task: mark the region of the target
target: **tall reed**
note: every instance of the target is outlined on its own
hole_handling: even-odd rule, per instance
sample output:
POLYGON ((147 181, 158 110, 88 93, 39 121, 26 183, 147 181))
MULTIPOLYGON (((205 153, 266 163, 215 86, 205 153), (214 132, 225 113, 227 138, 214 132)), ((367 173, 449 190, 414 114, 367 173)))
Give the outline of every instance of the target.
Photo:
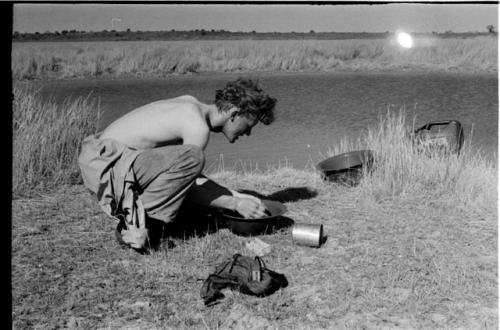
POLYGON ((466 141, 459 155, 447 152, 436 148, 426 147, 412 141, 411 134, 415 128, 413 123, 408 123, 404 111, 398 113, 389 112, 384 116, 380 116, 377 125, 368 128, 361 138, 354 140, 344 139, 330 149, 326 155, 330 156, 354 150, 369 149, 373 151, 374 157, 373 171, 364 173, 364 178, 360 184, 360 188, 376 200, 403 198, 419 202, 424 206, 428 203, 434 203, 439 200, 442 205, 475 209, 482 213, 486 210, 492 210, 497 201, 497 164, 481 156, 480 150, 474 150, 466 131, 466 141))
POLYGON ((76 161, 81 141, 86 136, 96 131, 99 115, 99 105, 97 100, 91 99, 91 95, 72 100, 68 98, 59 104, 52 100, 42 101, 38 92, 31 88, 15 86, 13 90, 14 94, 13 109, 13 190, 14 196, 25 195, 37 189, 50 189, 60 184, 71 183, 79 179, 79 169, 76 161))
POLYGON ((14 80, 49 78, 65 78, 132 75, 141 76, 162 76, 195 72, 242 72, 246 71, 321 72, 330 72, 346 70, 435 70, 477 72, 498 72, 497 52, 498 38, 493 36, 464 39, 441 39, 429 37, 416 39, 413 49, 402 49, 393 39, 373 40, 273 40, 201 41, 117 42, 97 42, 17 43, 13 44, 12 69, 14 80))

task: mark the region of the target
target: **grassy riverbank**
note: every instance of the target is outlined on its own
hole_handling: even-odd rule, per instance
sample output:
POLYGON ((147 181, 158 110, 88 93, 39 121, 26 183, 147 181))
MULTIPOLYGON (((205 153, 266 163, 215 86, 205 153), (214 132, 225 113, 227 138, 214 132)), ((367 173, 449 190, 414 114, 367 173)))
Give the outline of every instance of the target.
POLYGON ((203 72, 235 72, 258 71, 287 72, 310 72, 412 70, 448 71, 469 72, 498 72, 497 56, 498 40, 496 36, 461 39, 442 39, 430 37, 415 39, 415 47, 411 49, 403 49, 391 39, 363 40, 273 40, 199 41, 123 42, 97 42, 13 43, 12 70, 14 80, 58 78, 115 77, 132 75, 146 77, 162 77, 170 75, 203 72))
MULTIPOLYGON (((218 172, 211 176, 220 183, 285 203, 288 209, 286 217, 296 222, 323 223, 328 240, 319 250, 292 244, 289 228, 260 238, 272 246, 272 250, 264 259, 269 268, 285 274, 290 284, 287 288, 265 298, 257 298, 227 291, 225 300, 213 307, 205 308, 198 293, 203 281, 219 261, 235 253, 252 254, 244 245, 249 239, 231 234, 223 224, 194 213, 181 218, 179 226, 171 228, 170 245, 146 255, 120 249, 113 236, 115 222, 103 214, 94 197, 81 185, 57 184, 57 190, 42 190, 44 183, 31 191, 30 197, 16 197, 12 204, 12 275, 14 328, 81 328, 190 329, 231 327, 256 329, 275 328, 347 328, 403 328, 464 329, 495 328, 498 324, 497 166, 465 147, 460 157, 432 153, 428 156, 418 152, 406 137, 408 123, 402 115, 387 115, 358 141, 344 141, 332 146, 331 154, 360 147, 374 149, 376 169, 354 188, 321 181, 318 173, 285 167, 248 173, 218 172)), ((34 95, 15 92, 14 117, 25 130, 14 130, 14 141, 21 136, 31 136, 26 150, 14 145, 14 158, 44 150, 35 159, 25 162, 47 169, 62 151, 69 157, 61 158, 61 169, 74 167, 76 144, 72 142, 70 149, 63 149, 66 140, 74 141, 93 128, 79 124, 81 117, 57 126, 59 139, 48 138, 54 129, 38 131, 58 118, 45 116, 32 117, 44 111, 34 95)), ((73 105, 75 117, 90 115, 91 98, 73 105)))
POLYGON ((481 151, 471 145, 471 137, 474 132, 465 132, 465 136, 469 137, 464 144, 459 157, 422 144, 414 144, 409 137, 409 133, 414 131, 414 125, 402 112, 398 114, 389 112, 383 116, 379 116, 378 123, 366 130, 364 136, 355 140, 342 140, 325 153, 330 156, 354 150, 368 149, 373 151, 376 170, 371 173, 362 183, 362 189, 368 192, 371 198, 380 199, 392 198, 396 196, 407 196, 414 200, 423 198, 424 204, 431 203, 439 203, 442 207, 484 210, 497 203, 497 166, 494 160, 487 160, 481 155, 481 151))
MULTIPOLYGON (((104 215, 91 195, 81 185, 61 187, 60 191, 27 200, 13 200, 12 254, 13 320, 15 328, 43 328, 70 327, 79 328, 190 329, 215 329, 232 325, 238 328, 261 329, 271 328, 298 329, 345 328, 466 329, 495 328, 498 323, 497 288, 497 217, 495 204, 482 211, 448 205, 423 197, 400 196, 393 198, 376 199, 362 187, 348 188, 319 181, 315 173, 284 168, 267 173, 249 173, 242 176, 231 173, 220 173, 213 177, 225 184, 251 191, 285 203, 288 209, 286 216, 296 222, 323 224, 328 240, 320 249, 296 246, 292 243, 290 229, 259 237, 273 248, 264 258, 268 267, 286 275, 290 285, 285 289, 265 298, 256 298, 228 291, 220 304, 210 308, 204 307, 199 294, 203 281, 219 262, 235 253, 253 255, 244 245, 249 239, 232 234, 219 222, 217 231, 206 233, 203 226, 176 232, 172 240, 174 246, 143 256, 129 250, 120 249, 113 236, 115 222, 104 215)), ((200 217, 184 218, 184 223, 194 223, 200 217)))
POLYGON ((61 184, 66 184, 79 181, 79 169, 76 162, 77 152, 84 137, 95 132, 99 118, 99 105, 97 100, 89 96, 72 100, 68 99, 60 104, 52 100, 43 102, 36 91, 29 87, 14 86, 13 91, 13 171, 12 182, 14 195, 25 195, 36 189, 49 189, 61 184))

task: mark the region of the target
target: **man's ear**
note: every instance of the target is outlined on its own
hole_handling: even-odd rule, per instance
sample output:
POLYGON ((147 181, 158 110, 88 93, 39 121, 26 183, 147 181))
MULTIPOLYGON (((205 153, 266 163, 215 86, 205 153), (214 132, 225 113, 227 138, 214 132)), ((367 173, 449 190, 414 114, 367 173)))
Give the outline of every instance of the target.
POLYGON ((234 121, 235 118, 238 114, 238 108, 234 107, 230 110, 231 113, 230 117, 231 121, 234 121))

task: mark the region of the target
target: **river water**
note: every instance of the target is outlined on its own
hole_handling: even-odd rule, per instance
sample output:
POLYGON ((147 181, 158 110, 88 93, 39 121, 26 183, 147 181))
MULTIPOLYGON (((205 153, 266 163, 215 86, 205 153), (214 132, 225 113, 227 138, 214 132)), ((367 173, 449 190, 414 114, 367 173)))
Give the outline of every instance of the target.
POLYGON ((480 149, 486 157, 496 159, 498 140, 498 78, 496 74, 485 75, 454 73, 277 73, 225 74, 219 73, 176 76, 162 79, 122 79, 62 80, 39 83, 42 96, 61 100, 67 97, 86 96, 90 93, 100 99, 102 114, 99 128, 104 128, 113 120, 137 107, 156 100, 187 94, 193 95, 203 102, 213 103, 215 90, 223 87, 227 81, 243 76, 259 79, 265 91, 278 99, 276 121, 270 126, 258 125, 254 128, 250 137, 242 136, 235 144, 229 144, 222 134, 212 134, 206 151, 207 169, 220 169, 223 160, 224 167, 236 169, 265 168, 286 163, 297 168, 309 167, 322 159, 329 149, 343 137, 357 137, 368 127, 376 124, 379 115, 404 110, 410 126, 414 120, 416 127, 432 121, 457 120, 463 124, 466 140, 472 138, 472 145, 480 149))

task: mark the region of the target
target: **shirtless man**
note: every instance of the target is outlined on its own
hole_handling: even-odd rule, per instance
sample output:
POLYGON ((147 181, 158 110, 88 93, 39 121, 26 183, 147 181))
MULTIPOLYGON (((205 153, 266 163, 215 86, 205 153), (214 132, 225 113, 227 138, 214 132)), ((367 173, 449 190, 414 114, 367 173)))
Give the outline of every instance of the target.
POLYGON ((148 217, 166 223, 173 221, 181 204, 185 198, 199 205, 233 210, 248 218, 257 218, 265 215, 265 208, 259 199, 221 186, 201 174, 204 164, 204 150, 208 144, 210 132, 221 133, 233 144, 241 135, 250 135, 253 127, 260 121, 267 125, 274 121, 274 108, 276 100, 263 92, 257 84, 250 80, 241 78, 233 82, 229 82, 224 89, 216 91, 215 104, 205 104, 188 95, 155 102, 142 106, 118 119, 107 127, 102 133, 87 137, 83 142, 79 162, 85 185, 96 194, 100 205, 107 214, 118 219, 122 242, 138 250, 145 249, 148 241, 148 217))

